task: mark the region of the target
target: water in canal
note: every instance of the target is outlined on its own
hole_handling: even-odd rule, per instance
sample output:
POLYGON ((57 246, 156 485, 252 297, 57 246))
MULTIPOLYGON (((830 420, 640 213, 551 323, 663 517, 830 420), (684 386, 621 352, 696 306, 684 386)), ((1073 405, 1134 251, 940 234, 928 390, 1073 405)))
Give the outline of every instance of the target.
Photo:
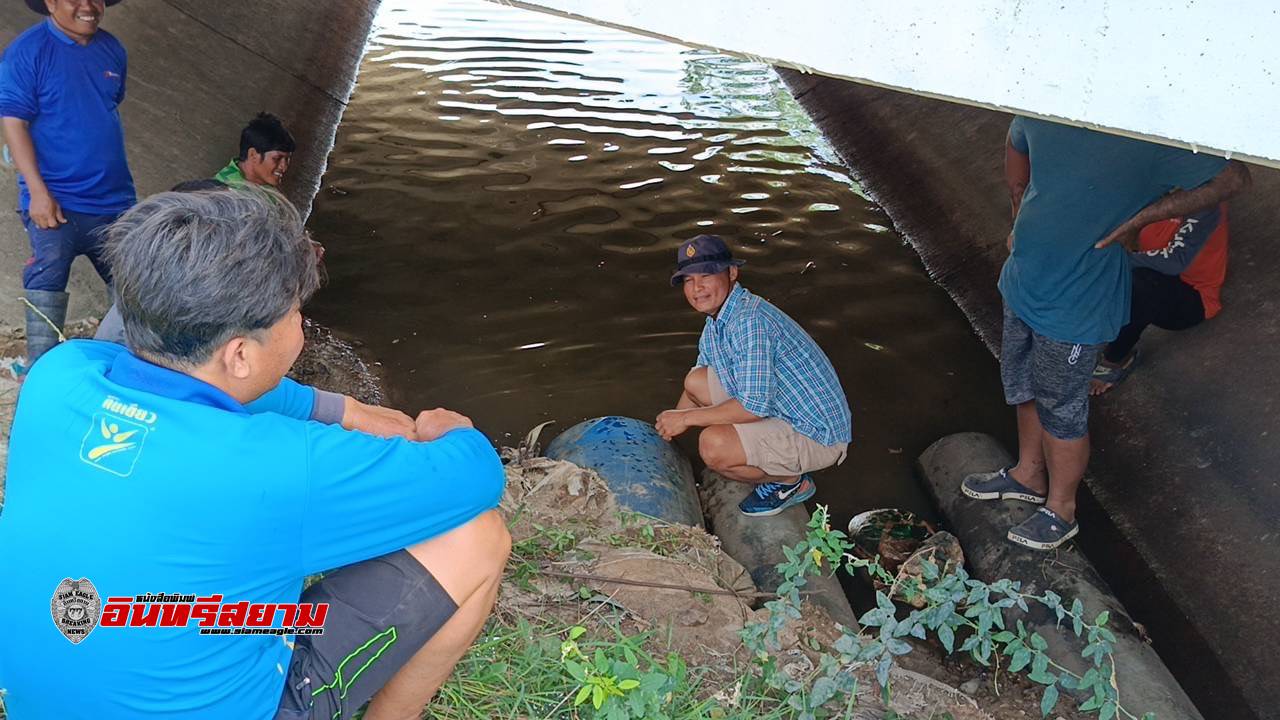
POLYGON ((531 426, 552 419, 551 434, 586 418, 614 413, 649 419, 675 403, 682 378, 692 364, 703 320, 668 283, 678 243, 699 233, 721 234, 745 260, 743 283, 797 319, 829 354, 842 380, 854 417, 854 442, 845 465, 818 475, 818 501, 831 504, 837 522, 870 507, 896 506, 929 511, 912 471, 913 458, 938 436, 968 429, 1009 437, 1013 415, 1001 403, 996 364, 878 207, 865 196, 769 66, 486 2, 385 0, 309 224, 326 247, 329 282, 307 309, 315 319, 359 343, 384 369, 391 403, 408 410, 444 406, 465 413, 498 444, 514 444, 531 426))

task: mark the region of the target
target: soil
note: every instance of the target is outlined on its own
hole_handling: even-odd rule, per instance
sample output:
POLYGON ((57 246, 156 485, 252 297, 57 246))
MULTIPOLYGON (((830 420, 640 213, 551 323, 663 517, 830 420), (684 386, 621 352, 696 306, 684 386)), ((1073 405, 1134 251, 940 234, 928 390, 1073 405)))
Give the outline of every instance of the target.
MULTIPOLYGON (((620 623, 625 633, 655 629, 690 666, 707 672, 704 687, 730 710, 741 687, 738 669, 752 666, 738 633, 745 625, 767 619, 763 595, 757 592, 744 568, 720 550, 718 538, 697 528, 667 524, 647 517, 620 513, 615 498, 597 474, 567 462, 538 457, 523 458, 518 451, 506 450, 508 488, 501 507, 510 522, 517 549, 549 528, 572 535, 572 548, 542 568, 545 572, 529 583, 507 582, 498 601, 497 613, 510 617, 551 618, 607 634, 609 623, 620 623), (588 587, 591 598, 584 600, 579 590, 588 587)), ((928 650, 907 656, 912 662, 894 669, 891 683, 894 689, 889 706, 882 704, 872 667, 855 668, 860 690, 854 718, 877 719, 892 711, 909 718, 951 717, 955 720, 1031 717, 1033 707, 1038 717, 1038 702, 994 703, 990 709, 934 677, 941 675, 955 683, 969 678, 946 670, 928 650)), ((820 655, 842 635, 837 625, 818 607, 805 603, 800 620, 790 624, 781 632, 780 665, 796 678, 813 671, 820 655)), ((515 565, 530 561, 517 555, 515 565)))

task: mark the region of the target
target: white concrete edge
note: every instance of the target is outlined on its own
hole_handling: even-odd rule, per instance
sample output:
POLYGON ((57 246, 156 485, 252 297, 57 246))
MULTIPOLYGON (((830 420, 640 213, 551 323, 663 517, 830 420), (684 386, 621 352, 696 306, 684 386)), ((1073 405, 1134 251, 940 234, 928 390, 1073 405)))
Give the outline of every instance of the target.
MULTIPOLYGON (((1280 91, 1268 94, 1264 89, 1225 108, 1206 101, 1206 107, 1192 108, 1197 113, 1218 116, 1231 123, 1229 130, 1217 134, 1218 141, 1196 142, 1156 132, 1139 118, 1128 126, 1091 120, 1089 113, 1077 119, 1051 110, 1064 108, 1064 103, 1045 96, 1042 103, 994 102, 986 98, 965 96, 921 86, 911 86, 887 79, 893 73, 885 73, 885 79, 845 71, 853 65, 837 59, 819 66, 802 63, 779 52, 757 54, 731 45, 745 46, 746 42, 711 43, 658 30, 638 15, 622 18, 637 7, 626 0, 606 0, 597 4, 579 0, 487 0, 494 3, 540 12, 650 37, 692 48, 709 50, 750 60, 924 97, 1008 113, 1024 115, 1229 158, 1280 168, 1280 125, 1257 119, 1280 116, 1280 91), (1221 140, 1233 132, 1241 139, 1229 143, 1221 140), (1274 112, 1268 107, 1249 107, 1251 102, 1260 105, 1275 105, 1274 112), (592 15, 577 11, 590 6, 592 15)), ((788 4, 779 0, 737 0, 694 0, 703 13, 721 7, 739 7, 732 15, 746 18, 749 9, 765 5, 784 7, 788 4)), ((1272 26, 1280 36, 1280 14, 1275 10, 1266 10, 1271 18, 1259 27, 1257 34, 1267 37, 1272 26)), ((667 13, 677 0, 647 0, 656 13, 667 13)), ((1273 65, 1280 80, 1280 53, 1277 57, 1274 63, 1261 59, 1261 70, 1269 76, 1273 65)), ((736 29, 728 20, 709 35, 733 36, 736 29)), ((974 0, 980 5, 1024 4, 1002 0, 974 0)), ((1134 96, 1132 105, 1142 105, 1145 98, 1134 96)), ((967 70, 958 64, 953 71, 960 76, 967 70)), ((1094 91, 1086 82, 1082 92, 1087 96, 1094 91)), ((786 43, 771 44, 778 51, 786 50, 786 43)), ((1198 117, 1197 123, 1212 122, 1213 118, 1198 117)), ((1089 0, 1090 4, 1107 4, 1107 0, 1089 0)), ((1207 76, 1202 81, 1209 84, 1216 79, 1207 76)), ((1180 85, 1167 95, 1186 89, 1180 85)), ((1143 0, 1149 4, 1160 4, 1159 0, 1143 0)), ((1257 5, 1249 0, 1242 0, 1244 5, 1257 5)), ((1040 0, 1032 0, 1032 4, 1046 4, 1040 0)), ((1114 88, 1108 94, 1122 94, 1114 88)))

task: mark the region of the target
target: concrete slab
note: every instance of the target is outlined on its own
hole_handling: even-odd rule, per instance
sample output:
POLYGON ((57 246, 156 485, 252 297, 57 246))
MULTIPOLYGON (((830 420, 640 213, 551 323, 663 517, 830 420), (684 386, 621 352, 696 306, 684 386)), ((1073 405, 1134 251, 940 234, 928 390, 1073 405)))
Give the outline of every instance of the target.
MULTIPOLYGON (((1157 649, 1207 718, 1280 718, 1280 657, 1272 648, 1280 638, 1280 617, 1272 607, 1280 585, 1280 485, 1275 468, 1280 464, 1280 325, 1274 269, 1280 262, 1280 248, 1270 238, 1280 218, 1274 199, 1280 190, 1280 172, 1254 167, 1253 191, 1233 204, 1230 271, 1222 315, 1196 329, 1174 334, 1152 329, 1143 337, 1144 364, 1124 385, 1094 404, 1091 497, 1083 509, 1082 544, 1133 615, 1150 628, 1157 649)), ((931 274, 950 292, 995 353, 1002 307, 995 285, 1011 220, 1001 167, 1008 115, 783 70, 784 79, 857 176, 918 250, 931 274)))
MULTIPOLYGON (((128 96, 122 107, 130 164, 141 196, 160 191, 186 179, 211 176, 237 153, 240 128, 258 111, 267 109, 281 116, 300 144, 284 189, 301 208, 309 209, 332 145, 333 135, 351 90, 378 0, 350 0, 338 3, 298 3, 281 0, 202 2, 195 0, 129 0, 108 10, 102 26, 122 40, 130 55, 128 96)), ((0 326, 22 323, 20 271, 30 252, 26 235, 14 212, 0 213, 0 326)), ((104 285, 82 259, 72 274, 70 319, 103 313, 106 305, 104 285)), ((41 19, 19 2, 0 4, 0 45, 41 19)), ((14 170, 0 168, 0 203, 13 207, 16 191, 14 170)))

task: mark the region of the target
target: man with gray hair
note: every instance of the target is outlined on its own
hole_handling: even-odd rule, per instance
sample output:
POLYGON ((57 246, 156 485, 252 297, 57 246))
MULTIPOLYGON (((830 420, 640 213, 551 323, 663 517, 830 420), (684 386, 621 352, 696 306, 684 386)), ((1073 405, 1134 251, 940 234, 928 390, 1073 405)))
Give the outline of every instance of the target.
POLYGON ((6 548, 6 590, 0 596, 0 667, 8 708, 15 717, 224 717, 347 718, 372 697, 364 718, 417 717, 475 638, 491 611, 511 541, 495 507, 503 489, 503 470, 491 445, 464 416, 441 408, 419 414, 405 437, 384 437, 313 421, 316 392, 283 377, 303 346, 299 308, 319 284, 314 254, 294 206, 262 191, 156 194, 113 224, 107 243, 127 345, 78 339, 60 345, 32 370, 19 401, 10 444, 7 503, 0 518, 0 547, 6 548), (305 576, 340 567, 302 592, 305 576), (76 693, 65 692, 65 677, 76 677, 76 693))

